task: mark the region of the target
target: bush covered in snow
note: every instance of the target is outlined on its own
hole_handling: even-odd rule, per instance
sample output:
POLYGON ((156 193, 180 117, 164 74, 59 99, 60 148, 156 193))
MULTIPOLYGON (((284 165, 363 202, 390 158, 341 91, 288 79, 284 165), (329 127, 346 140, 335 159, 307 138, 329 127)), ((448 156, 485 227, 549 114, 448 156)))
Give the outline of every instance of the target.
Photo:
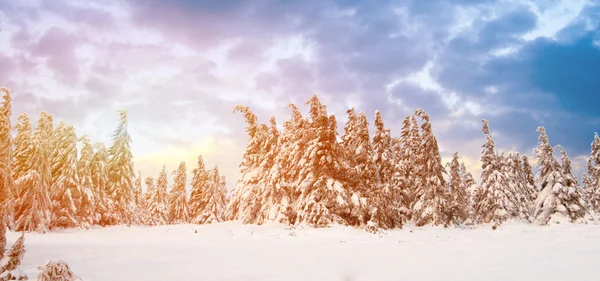
POLYGON ((75 275, 74 274, 67 263, 63 261, 49 261, 44 265, 39 267, 40 272, 37 279, 39 281, 70 281, 83 280, 75 275))

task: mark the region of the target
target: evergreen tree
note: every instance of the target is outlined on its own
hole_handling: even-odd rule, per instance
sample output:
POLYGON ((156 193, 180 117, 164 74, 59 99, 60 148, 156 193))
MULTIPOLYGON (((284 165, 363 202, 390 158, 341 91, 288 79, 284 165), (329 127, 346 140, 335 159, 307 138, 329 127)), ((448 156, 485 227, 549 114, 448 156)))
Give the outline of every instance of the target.
POLYGON ((417 190, 419 188, 419 178, 422 173, 421 169, 424 164, 422 161, 424 159, 421 154, 421 152, 423 141, 420 128, 418 124, 418 121, 415 115, 410 116, 410 136, 407 140, 409 143, 405 146, 405 150, 410 150, 405 152, 405 165, 410 166, 410 167, 406 172, 407 176, 406 179, 407 183, 405 186, 405 198, 407 205, 411 211, 411 221, 413 213, 412 215, 417 198, 417 190))
POLYGON ((395 167, 396 167, 393 144, 393 140, 390 134, 390 130, 385 127, 380 111, 375 111, 375 130, 373 136, 373 155, 375 170, 382 186, 376 190, 376 193, 372 193, 374 204, 376 211, 380 211, 380 215, 370 219, 380 227, 389 228, 402 227, 403 222, 402 209, 402 195, 400 182, 394 180, 395 167))
POLYGON ((504 174, 506 174, 510 190, 514 196, 516 210, 518 218, 524 221, 531 221, 531 216, 530 209, 531 203, 527 199, 527 191, 524 184, 525 181, 523 176, 522 165, 519 154, 512 154, 512 153, 505 157, 503 163, 504 174))
POLYGON ((52 183, 50 197, 52 204, 52 215, 51 228, 73 228, 79 226, 77 215, 81 202, 81 193, 79 187, 79 181, 77 173, 77 138, 73 127, 62 122, 55 128, 53 136, 53 150, 51 155, 52 177, 52 183))
POLYGON ((288 106, 292 111, 291 118, 283 123, 284 130, 279 139, 279 146, 275 162, 277 169, 277 173, 273 173, 272 177, 279 206, 271 208, 271 216, 274 222, 288 224, 295 224, 297 215, 296 204, 300 191, 297 184, 300 171, 303 165, 302 161, 303 153, 306 149, 307 131, 308 121, 304 118, 299 110, 293 103, 288 106))
POLYGON ((220 176, 218 168, 215 165, 215 168, 206 172, 207 177, 207 181, 201 193, 201 196, 198 200, 198 211, 195 218, 193 219, 193 223, 198 224, 207 224, 225 221, 224 215, 226 204, 226 182, 224 177, 220 176))
POLYGON ((21 263, 23 256, 25 252, 24 241, 24 235, 21 235, 6 254, 5 256, 0 258, 0 280, 28 280, 27 275, 18 267, 21 263))
POLYGON ((413 219, 418 227, 429 224, 436 225, 448 225, 452 217, 451 210, 449 204, 449 196, 444 177, 445 170, 441 163, 441 157, 439 153, 438 143, 432 131, 429 117, 421 108, 414 113, 423 120, 421 127, 422 133, 421 137, 423 141, 418 154, 417 163, 419 167, 416 180, 417 186, 415 194, 416 200, 413 209, 413 219))
POLYGON ((151 225, 162 225, 167 223, 169 214, 168 209, 167 185, 168 187, 167 179, 166 168, 165 165, 159 175, 155 188, 151 188, 151 183, 147 179, 148 189, 153 191, 150 197, 149 210, 148 208, 149 217, 152 218, 151 225))
POLYGON ((349 115, 348 122, 345 127, 346 132, 342 139, 343 141, 341 149, 343 159, 339 159, 342 165, 347 164, 345 183, 346 187, 357 196, 361 200, 355 200, 355 213, 358 217, 359 223, 364 225, 372 216, 374 227, 393 227, 385 224, 388 222, 387 209, 377 205, 383 204, 383 198, 378 198, 381 186, 381 182, 373 159, 374 156, 369 133, 369 124, 366 115, 362 111, 355 117, 354 109, 348 111, 349 115))
POLYGON ((460 167, 459 173, 461 177, 462 190, 465 190, 468 198, 466 207, 467 219, 465 220, 465 224, 473 224, 474 217, 475 203, 473 193, 475 186, 476 188, 476 183, 472 175, 466 168, 464 162, 461 162, 460 167))
POLYGON ((522 156, 522 169, 525 192, 527 199, 526 199, 529 205, 529 213, 533 215, 534 208, 534 204, 537 198, 539 191, 535 184, 534 174, 528 158, 527 156, 522 156))
POLYGON ((92 166, 92 180, 94 189, 94 193, 96 197, 95 202, 95 210, 94 223, 102 226, 113 225, 117 224, 118 220, 118 215, 113 202, 108 196, 109 189, 108 166, 108 151, 103 143, 97 143, 93 146, 95 151, 92 166))
POLYGON ((135 177, 133 170, 133 157, 130 149, 131 139, 127 130, 127 110, 119 110, 120 120, 119 125, 113 136, 113 143, 109 149, 108 175, 109 183, 108 187, 109 192, 109 196, 114 202, 114 206, 121 222, 128 224, 135 222, 134 211, 135 203, 134 205, 133 181, 135 177))
POLYGON ((449 188, 451 195, 452 200, 451 207, 451 214, 453 214, 452 220, 457 224, 463 224, 469 217, 469 208, 470 202, 469 194, 467 189, 467 185, 463 182, 464 178, 462 174, 463 172, 459 162, 458 151, 453 156, 452 160, 450 164, 449 176, 449 188))
POLYGON ((262 124, 258 124, 256 115, 246 106, 239 105, 234 108, 234 113, 239 112, 243 114, 247 124, 246 128, 249 138, 240 168, 240 173, 242 177, 237 183, 234 193, 228 205, 226 217, 232 220, 237 220, 247 224, 257 222, 257 215, 261 208, 261 190, 259 185, 260 177, 259 173, 260 169, 260 164, 265 154, 263 149, 268 135, 268 129, 266 125, 262 124))
POLYGON ((187 198, 186 189, 187 173, 186 169, 185 162, 181 162, 177 170, 173 172, 174 185, 169 195, 169 209, 168 216, 170 224, 178 224, 185 223, 189 221, 188 214, 187 198))
MULTIPOLYGON (((30 159, 34 149, 33 144, 33 133, 29 116, 26 114, 21 114, 18 118, 19 123, 16 126, 17 133, 14 140, 14 155, 13 174, 13 178, 16 180, 26 175, 31 169, 31 163, 30 159)), ((15 188, 15 195, 22 192, 16 188, 15 188)))
POLYGON ((481 183, 476 195, 475 220, 478 223, 494 223, 494 228, 511 218, 519 216, 515 200, 515 196, 512 192, 507 176, 503 167, 503 160, 495 153, 495 145, 489 130, 489 126, 487 120, 482 120, 483 124, 482 132, 487 136, 487 142, 482 146, 483 148, 481 160, 482 164, 481 183))
POLYGON ((192 172, 191 188, 190 197, 188 202, 189 216, 191 222, 197 224, 202 224, 198 218, 204 210, 203 200, 204 192, 208 189, 207 185, 209 184, 209 175, 206 170, 204 162, 202 156, 199 156, 197 166, 192 172))
POLYGON ((88 136, 84 135, 79 139, 81 146, 81 151, 79 160, 77 163, 77 173, 79 180, 79 184, 81 196, 81 200, 77 215, 80 223, 84 228, 88 228, 95 223, 96 223, 94 219, 96 207, 96 199, 98 195, 94 191, 94 186, 92 172, 92 167, 94 159, 94 150, 92 145, 88 136))
POLYGON ((268 221, 288 222, 286 212, 289 205, 287 190, 282 187, 282 168, 281 163, 277 161, 277 156, 281 153, 280 138, 280 134, 277 128, 276 119, 271 116, 268 130, 268 134, 264 143, 263 149, 264 153, 259 166, 259 172, 260 178, 258 184, 262 189, 259 195, 262 201, 260 210, 257 215, 257 223, 261 224, 268 221))
POLYGON ((591 150, 590 157, 588 161, 588 178, 585 191, 587 200, 590 206, 591 210, 597 213, 600 212, 600 136, 596 133, 593 141, 591 145, 591 150))
POLYGON ((534 150, 539 170, 536 180, 542 189, 536 201, 534 214, 535 220, 538 224, 545 225, 551 222, 559 223, 564 220, 574 222, 582 221, 587 214, 581 194, 576 185, 570 172, 570 162, 563 148, 563 167, 557 162, 553 155, 554 150, 550 144, 544 127, 539 127, 538 130, 540 134, 538 141, 538 147, 534 150), (565 172, 569 172, 568 176, 565 172))
POLYGON ((52 204, 49 197, 48 190, 52 180, 49 160, 50 152, 50 141, 52 134, 52 117, 43 111, 39 116, 38 123, 35 133, 30 141, 25 140, 31 129, 29 119, 25 116, 20 117, 21 124, 17 125, 18 135, 24 139, 16 142, 17 145, 28 144, 28 148, 17 148, 18 154, 15 154, 16 159, 23 159, 28 163, 19 163, 19 167, 27 167, 30 169, 17 179, 16 183, 19 194, 16 201, 15 218, 15 230, 20 231, 31 231, 46 232, 50 224, 52 204))
POLYGON ((414 165, 416 158, 412 147, 413 143, 412 137, 414 132, 412 132, 412 118, 408 115, 403 122, 400 138, 394 138, 393 142, 394 160, 394 168, 395 170, 393 178, 394 185, 399 189, 399 192, 401 209, 406 221, 411 219, 411 207, 414 194, 413 190, 415 186, 415 180, 414 165))
POLYGON ((11 116, 11 95, 7 88, 0 88, 0 92, 4 93, 3 98, 3 102, 0 108, 0 212, 4 211, 4 215, 7 216, 7 222, 10 226, 13 217, 14 207, 14 202, 13 193, 15 192, 14 187, 14 182, 12 173, 13 151, 13 147, 11 130, 12 130, 10 118, 11 116))
POLYGON ((338 143, 336 130, 337 124, 334 116, 328 117, 325 107, 314 94, 307 103, 310 107, 310 118, 307 125, 306 139, 307 145, 299 163, 305 163, 299 171, 298 184, 301 193, 298 199, 297 213, 297 223, 304 223, 318 227, 335 223, 347 225, 359 225, 361 214, 356 213, 357 209, 356 205, 361 205, 360 198, 351 192, 345 185, 347 178, 347 166, 343 163, 344 155, 342 148, 338 143))

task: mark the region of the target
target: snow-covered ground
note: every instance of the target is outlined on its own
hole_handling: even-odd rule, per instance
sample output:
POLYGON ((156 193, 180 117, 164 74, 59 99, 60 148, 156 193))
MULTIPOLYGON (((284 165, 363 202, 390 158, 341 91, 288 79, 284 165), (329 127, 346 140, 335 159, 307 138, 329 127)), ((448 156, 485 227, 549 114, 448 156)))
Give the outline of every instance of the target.
MULTIPOLYGON (((109 281, 244 280, 253 281, 284 280, 365 281, 388 280, 545 280, 600 280, 600 225, 557 225, 545 227, 531 225, 513 224, 505 225, 495 231, 488 227, 472 229, 456 228, 415 228, 411 227, 378 235, 370 234, 362 230, 337 226, 326 229, 290 229, 280 225, 252 226, 228 222, 214 225, 184 225, 153 227, 128 227, 124 226, 87 230, 69 230, 44 234, 25 234, 26 253, 21 268, 33 279, 38 275, 37 267, 49 260, 61 259, 68 262, 75 273, 87 281, 109 281)), ((8 233, 9 245, 17 239, 20 233, 8 233)))

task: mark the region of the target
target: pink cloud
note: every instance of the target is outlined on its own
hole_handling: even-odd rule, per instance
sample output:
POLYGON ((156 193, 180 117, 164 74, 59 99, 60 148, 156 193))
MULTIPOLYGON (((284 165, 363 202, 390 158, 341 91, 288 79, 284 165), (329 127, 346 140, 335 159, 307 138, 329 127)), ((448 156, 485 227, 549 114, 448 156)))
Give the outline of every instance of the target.
POLYGON ((80 71, 79 62, 76 57, 75 50, 79 44, 83 41, 82 37, 75 34, 68 33, 62 29, 54 27, 45 32, 45 33, 30 49, 34 56, 45 58, 47 59, 46 64, 50 69, 54 71, 57 76, 57 78, 66 84, 74 85, 79 82, 80 71))
POLYGON ((92 8, 87 8, 75 6, 63 1, 51 1, 46 0, 42 4, 40 8, 46 11, 52 12, 61 16, 67 20, 79 24, 84 24, 95 29, 95 31, 105 31, 112 30, 116 24, 114 16, 105 11, 92 8))

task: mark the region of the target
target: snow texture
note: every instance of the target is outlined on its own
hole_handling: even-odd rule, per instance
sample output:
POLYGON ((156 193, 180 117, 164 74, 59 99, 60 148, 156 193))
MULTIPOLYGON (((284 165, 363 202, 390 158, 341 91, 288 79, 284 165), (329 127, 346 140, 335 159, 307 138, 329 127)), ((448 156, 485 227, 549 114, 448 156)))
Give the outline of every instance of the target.
MULTIPOLYGON (((27 236, 27 252, 21 266, 26 274, 33 277, 39 274, 38 266, 45 264, 48 260, 67 260, 74 272, 84 280, 130 281, 135 280, 155 281, 172 280, 244 280, 248 281, 282 280, 291 281, 324 280, 383 281, 390 280, 437 280, 486 281, 529 280, 560 281, 566 280, 595 281, 600 274, 598 255, 600 251, 600 225, 555 225, 544 227, 528 224, 507 223, 497 230, 483 226, 472 229, 431 227, 415 228, 406 224, 405 229, 373 234, 350 227, 334 226, 327 228, 291 228, 281 225, 243 225, 231 222, 206 225, 176 225, 152 227, 117 226, 90 230, 67 230, 42 234, 32 233, 27 236)), ((13 243, 21 233, 8 232, 9 243, 13 243)))

